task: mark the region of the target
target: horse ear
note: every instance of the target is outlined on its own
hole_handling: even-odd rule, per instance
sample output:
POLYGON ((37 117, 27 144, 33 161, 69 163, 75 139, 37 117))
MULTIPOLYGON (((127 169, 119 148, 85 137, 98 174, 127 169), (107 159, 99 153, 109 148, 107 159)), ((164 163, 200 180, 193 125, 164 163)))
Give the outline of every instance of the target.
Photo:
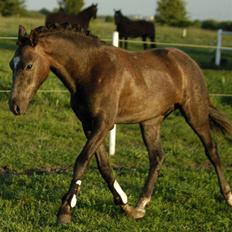
POLYGON ((26 37, 27 33, 25 27, 21 25, 19 25, 18 34, 18 40, 20 40, 25 37, 26 37))
POLYGON ((32 47, 33 45, 33 47, 37 44, 38 40, 38 32, 36 30, 32 30, 29 36, 29 39, 32 47))

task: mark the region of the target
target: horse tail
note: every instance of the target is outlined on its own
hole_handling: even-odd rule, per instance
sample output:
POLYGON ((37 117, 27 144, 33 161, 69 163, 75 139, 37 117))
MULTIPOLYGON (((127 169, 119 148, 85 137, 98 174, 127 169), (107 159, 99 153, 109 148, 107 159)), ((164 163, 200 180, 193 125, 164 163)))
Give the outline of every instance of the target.
POLYGON ((209 119, 210 127, 211 129, 215 129, 225 135, 228 134, 232 134, 232 126, 228 119, 210 102, 209 105, 209 119))

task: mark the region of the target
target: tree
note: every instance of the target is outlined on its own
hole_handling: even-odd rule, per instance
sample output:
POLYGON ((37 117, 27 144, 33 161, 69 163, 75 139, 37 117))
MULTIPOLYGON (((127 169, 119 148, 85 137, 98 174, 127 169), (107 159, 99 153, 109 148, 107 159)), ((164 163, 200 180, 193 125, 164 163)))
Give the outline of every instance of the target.
POLYGON ((48 9, 44 8, 42 8, 39 10, 39 14, 40 12, 41 14, 46 16, 51 13, 48 9))
POLYGON ((0 11, 1 15, 5 16, 9 16, 17 14, 21 14, 25 13, 26 10, 25 9, 24 0, 0 0, 0 11))
POLYGON ((58 3, 60 7, 60 9, 62 9, 66 12, 70 14, 75 13, 81 12, 80 11, 84 4, 84 0, 59 0, 58 3))
POLYGON ((188 24, 189 22, 186 9, 186 4, 185 0, 158 0, 158 5, 156 11, 156 17, 155 15, 156 22, 173 26, 187 26, 184 24, 188 24))

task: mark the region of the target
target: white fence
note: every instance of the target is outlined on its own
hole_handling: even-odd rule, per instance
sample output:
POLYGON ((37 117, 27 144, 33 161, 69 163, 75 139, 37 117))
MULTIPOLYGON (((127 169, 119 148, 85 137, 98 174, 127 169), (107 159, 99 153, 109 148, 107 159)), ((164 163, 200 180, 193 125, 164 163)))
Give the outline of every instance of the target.
MULTIPOLYGON (((113 155, 115 154, 116 146, 116 124, 115 124, 113 129, 110 131, 109 138, 109 155, 113 155)), ((116 30, 115 32, 113 32, 112 42, 113 46, 118 47, 119 47, 119 34, 116 30)))
POLYGON ((221 51, 224 50, 232 50, 232 48, 228 47, 222 47, 222 38, 223 34, 226 35, 231 35, 232 37, 232 32, 224 31, 221 29, 219 29, 217 33, 217 45, 215 59, 215 63, 218 67, 221 63, 221 51))

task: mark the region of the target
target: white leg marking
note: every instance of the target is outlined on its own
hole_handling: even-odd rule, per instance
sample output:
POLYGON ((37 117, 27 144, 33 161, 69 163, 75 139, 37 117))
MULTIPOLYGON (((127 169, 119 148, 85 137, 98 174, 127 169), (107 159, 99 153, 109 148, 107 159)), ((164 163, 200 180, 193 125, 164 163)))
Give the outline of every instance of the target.
MULTIPOLYGON (((77 202, 77 198, 76 194, 73 194, 70 204, 71 208, 74 208, 75 207, 77 202)), ((80 186, 81 184, 81 180, 77 180, 76 183, 76 184, 80 186)))
POLYGON ((70 203, 71 208, 74 208, 76 206, 77 200, 76 194, 73 194, 73 196, 70 203))
POLYGON ((17 56, 13 58, 14 69, 16 69, 19 62, 20 62, 20 58, 21 57, 17 56))
POLYGON ((76 183, 76 184, 80 186, 81 184, 81 180, 77 180, 76 183))
POLYGON ((227 201, 230 206, 232 206, 232 196, 231 191, 228 195, 228 200, 227 201))
POLYGON ((127 196, 123 190, 122 189, 118 182, 115 180, 113 186, 114 188, 120 196, 122 200, 123 203, 126 204, 127 204, 128 201, 127 196))

